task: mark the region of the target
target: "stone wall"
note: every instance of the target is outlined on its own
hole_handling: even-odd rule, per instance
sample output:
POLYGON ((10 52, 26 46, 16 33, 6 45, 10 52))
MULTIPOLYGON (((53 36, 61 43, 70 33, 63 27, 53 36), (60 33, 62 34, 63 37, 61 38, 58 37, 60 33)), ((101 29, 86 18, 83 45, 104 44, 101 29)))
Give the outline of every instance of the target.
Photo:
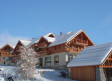
POLYGON ((96 70, 96 81, 106 81, 106 80, 103 69, 102 67, 97 67, 96 70))

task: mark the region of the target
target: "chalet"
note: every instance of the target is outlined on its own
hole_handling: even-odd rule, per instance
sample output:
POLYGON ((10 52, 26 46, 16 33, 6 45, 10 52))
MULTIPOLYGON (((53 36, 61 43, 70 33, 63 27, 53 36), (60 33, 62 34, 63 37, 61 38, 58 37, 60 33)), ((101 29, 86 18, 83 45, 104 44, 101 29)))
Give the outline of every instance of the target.
POLYGON ((14 49, 11 51, 13 55, 13 61, 15 66, 18 60, 19 61, 20 60, 19 55, 19 51, 18 51, 20 46, 24 46, 24 47, 31 43, 31 41, 25 40, 19 40, 16 45, 14 49))
POLYGON ((65 34, 62 34, 58 36, 54 36, 53 34, 49 34, 49 36, 42 36, 37 43, 33 43, 35 44, 33 45, 35 49, 36 53, 37 52, 40 63, 39 65, 40 67, 49 68, 63 69, 66 68, 67 63, 71 61, 76 55, 86 47, 88 46, 92 46, 93 44, 93 43, 85 33, 83 30, 78 30, 80 31, 73 32, 69 32, 65 34))
POLYGON ((11 60, 12 54, 10 53, 13 49, 13 47, 8 44, 7 44, 1 48, 0 49, 0 64, 5 65, 10 65, 12 63, 11 60))
MULTIPOLYGON (((33 38, 30 40, 19 40, 16 45, 13 51, 12 50, 14 64, 16 65, 16 64, 20 59, 19 55, 20 57, 19 53, 20 55, 19 51, 18 51, 20 46, 27 47, 27 46, 32 47, 34 47, 35 44, 39 42, 38 41, 41 39, 39 38, 33 38)), ((46 36, 52 36, 52 34, 50 33, 48 34, 44 35, 46 36)))
POLYGON ((112 81, 112 43, 105 43, 107 44, 96 45, 87 47, 80 53, 69 63, 68 63, 67 67, 69 68, 71 79, 75 80, 84 81, 112 81))
MULTIPOLYGON (((75 32, 70 32, 63 34, 58 35, 60 36, 55 36, 51 33, 48 34, 40 37, 38 38, 34 38, 28 42, 27 43, 25 46, 29 46, 34 48, 37 53, 37 55, 39 59, 40 63, 39 62, 39 67, 48 68, 64 69, 68 63, 69 62, 79 53, 85 48, 85 47, 94 45, 93 43, 86 34, 83 30, 80 30, 75 32)), ((16 46, 13 52, 14 55, 16 55, 18 50, 19 46, 23 45, 24 47, 25 42, 23 42, 19 41, 16 46)))

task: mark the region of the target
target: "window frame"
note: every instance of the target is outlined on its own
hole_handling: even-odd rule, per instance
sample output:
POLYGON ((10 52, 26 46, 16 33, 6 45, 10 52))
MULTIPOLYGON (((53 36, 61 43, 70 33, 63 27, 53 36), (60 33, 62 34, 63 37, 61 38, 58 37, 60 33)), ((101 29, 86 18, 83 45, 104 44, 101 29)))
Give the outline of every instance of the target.
POLYGON ((59 62, 59 55, 55 55, 54 58, 54 65, 58 64, 59 62), (56 63, 56 59, 57 57, 58 61, 56 63))
POLYGON ((72 54, 68 54, 68 62, 69 62, 73 59, 73 55, 72 54), (72 57, 72 58, 71 59, 71 57, 72 57))
POLYGON ((48 62, 49 63, 51 64, 52 60, 51 62, 51 56, 47 57, 45 57, 45 64, 46 66, 48 62))

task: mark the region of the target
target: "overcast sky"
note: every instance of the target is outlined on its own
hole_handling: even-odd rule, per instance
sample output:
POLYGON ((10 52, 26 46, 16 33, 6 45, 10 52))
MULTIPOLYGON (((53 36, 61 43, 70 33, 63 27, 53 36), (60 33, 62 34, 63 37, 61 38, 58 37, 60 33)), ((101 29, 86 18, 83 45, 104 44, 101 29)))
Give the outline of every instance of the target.
POLYGON ((16 41, 20 39, 35 38, 50 32, 56 34, 54 35, 59 35, 60 32, 67 33, 65 32, 73 31, 73 32, 81 29, 85 31, 90 38, 95 44, 99 44, 108 42, 112 42, 112 0, 0 0, 0 44, 10 43, 14 43, 14 41, 16 41))

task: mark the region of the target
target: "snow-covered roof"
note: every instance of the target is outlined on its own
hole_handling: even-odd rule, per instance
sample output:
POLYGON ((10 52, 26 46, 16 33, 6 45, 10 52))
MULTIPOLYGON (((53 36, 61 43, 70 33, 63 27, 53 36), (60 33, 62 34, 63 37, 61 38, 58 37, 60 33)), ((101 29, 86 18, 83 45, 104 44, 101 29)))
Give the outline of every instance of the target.
POLYGON ((30 46, 34 44, 35 43, 39 43, 37 42, 41 39, 39 38, 34 38, 29 41, 31 41, 29 45, 30 46))
POLYGON ((47 33, 49 34, 43 35, 47 37, 52 34, 53 35, 52 33, 47 33))
MULTIPOLYGON (((41 38, 41 37, 38 37, 39 38, 34 38, 30 40, 32 42, 28 45, 30 46, 34 44, 34 43, 38 43, 41 38)), ((47 41, 52 42, 53 41, 52 37, 47 37, 52 34, 53 35, 52 33, 49 33, 43 36, 42 37, 44 37, 47 41)))
POLYGON ((25 46, 29 45, 31 42, 32 41, 26 40, 20 40, 21 43, 25 46))
POLYGON ((85 66, 98 65, 102 65, 102 64, 106 58, 110 53, 112 49, 112 42, 110 43, 109 43, 98 45, 91 46, 87 47, 80 53, 69 63, 68 63, 67 67, 72 67, 81 66, 85 66))
POLYGON ((49 42, 54 42, 55 40, 55 38, 54 37, 42 36, 49 42))
MULTIPOLYGON (((2 44, 1 46, 0 44, 0 48, 1 48, 7 44, 2 44)), ((15 45, 9 44, 11 47, 15 48, 15 45)))
POLYGON ((2 46, 0 49, 4 49, 4 47, 8 46, 13 49, 15 49, 9 44, 5 44, 7 45, 2 46))
POLYGON ((77 35, 83 31, 84 30, 78 30, 80 31, 72 32, 68 32, 68 33, 57 36, 53 37, 55 38, 54 42, 52 42, 49 46, 49 47, 60 44, 68 42, 73 38, 77 36, 77 35))

